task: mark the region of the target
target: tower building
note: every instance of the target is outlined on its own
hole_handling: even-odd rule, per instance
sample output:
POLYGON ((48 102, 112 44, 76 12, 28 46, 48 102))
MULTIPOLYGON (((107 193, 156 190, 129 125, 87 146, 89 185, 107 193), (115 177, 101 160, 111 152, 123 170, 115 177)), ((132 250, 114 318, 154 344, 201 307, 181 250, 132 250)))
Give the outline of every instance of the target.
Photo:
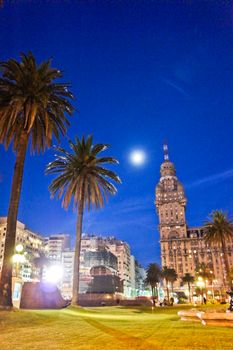
MULTIPOLYGON (((164 160, 160 168, 160 179, 155 191, 155 202, 159 223, 159 228, 161 251, 161 257, 162 267, 174 268, 177 273, 180 282, 182 277, 187 273, 195 276, 195 272, 201 264, 207 265, 214 277, 211 283, 216 283, 216 286, 221 286, 226 278, 226 273, 221 250, 218 245, 209 246, 204 239, 204 227, 197 227, 189 228, 186 219, 186 207, 187 201, 182 183, 178 179, 176 175, 176 170, 174 164, 169 160, 168 149, 166 143, 163 147, 164 151, 164 160)), ((233 266, 233 245, 228 242, 228 259, 230 266, 233 266)))
POLYGON ((160 236, 161 240, 166 240, 170 238, 180 238, 185 237, 186 233, 186 222, 185 213, 187 200, 186 199, 183 186, 178 180, 176 176, 176 172, 174 164, 169 160, 168 151, 167 145, 164 145, 164 161, 161 165, 160 170, 160 180, 156 188, 156 202, 155 202, 159 218, 159 224, 160 236))

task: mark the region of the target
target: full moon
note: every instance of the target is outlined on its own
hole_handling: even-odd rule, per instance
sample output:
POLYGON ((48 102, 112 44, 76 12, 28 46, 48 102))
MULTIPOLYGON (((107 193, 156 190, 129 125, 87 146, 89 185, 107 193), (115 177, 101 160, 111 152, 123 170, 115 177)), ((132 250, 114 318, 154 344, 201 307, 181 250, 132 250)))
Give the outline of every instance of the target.
POLYGON ((146 155, 144 151, 140 150, 135 150, 130 153, 130 162, 134 165, 138 166, 144 164, 146 159, 146 155))

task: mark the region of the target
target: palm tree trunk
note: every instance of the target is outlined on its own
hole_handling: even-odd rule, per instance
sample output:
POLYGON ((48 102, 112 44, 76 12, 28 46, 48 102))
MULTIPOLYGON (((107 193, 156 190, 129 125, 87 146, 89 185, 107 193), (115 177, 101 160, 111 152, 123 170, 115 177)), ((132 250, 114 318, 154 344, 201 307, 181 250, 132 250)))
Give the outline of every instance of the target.
POLYGON ((207 301, 207 286, 206 277, 204 277, 204 281, 206 281, 204 283, 205 287, 205 291, 206 299, 207 301))
POLYGON ((169 304, 170 296, 169 297, 169 292, 168 281, 166 281, 166 285, 167 293, 168 304, 169 304))
POLYGON ((159 293, 158 284, 156 282, 156 286, 155 289, 156 287, 156 292, 157 300, 159 300, 159 293))
POLYGON ((189 301, 191 304, 191 288, 190 283, 188 283, 189 297, 189 301))
POLYGON ((81 241, 82 231, 82 227, 84 208, 84 192, 82 187, 82 189, 81 198, 78 207, 78 217, 76 229, 76 238, 75 251, 74 262, 73 283, 73 288, 72 305, 78 305, 79 293, 79 279, 80 261, 81 241))
POLYGON ((11 260, 14 253, 16 236, 17 218, 22 184, 24 165, 29 137, 27 133, 23 131, 21 138, 19 147, 17 152, 12 183, 11 193, 7 219, 7 227, 5 241, 5 245, 3 263, 1 276, 0 283, 0 306, 5 307, 13 307, 12 298, 12 262, 11 260))
POLYGON ((151 284, 151 288, 152 298, 154 294, 154 288, 151 284))
POLYGON ((171 288, 172 296, 173 298, 174 289, 174 285, 172 281, 171 284, 171 288))
POLYGON ((221 242, 222 247, 223 257, 226 273, 226 278, 224 278, 226 284, 229 284, 229 280, 230 268, 228 260, 228 258, 226 249, 226 245, 224 239, 222 239, 221 242))

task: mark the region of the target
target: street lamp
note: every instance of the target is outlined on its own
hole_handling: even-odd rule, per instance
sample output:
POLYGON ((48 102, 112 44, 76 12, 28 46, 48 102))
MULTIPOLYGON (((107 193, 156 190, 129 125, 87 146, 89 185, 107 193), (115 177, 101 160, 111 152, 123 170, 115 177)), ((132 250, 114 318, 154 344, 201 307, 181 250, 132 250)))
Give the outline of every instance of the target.
POLYGON ((22 253, 24 249, 23 245, 22 244, 18 244, 17 246, 16 244, 15 251, 18 253, 22 253))
POLYGON ((17 265, 16 266, 15 273, 16 277, 19 277, 20 273, 20 265, 25 263, 26 261, 25 255, 23 253, 24 248, 22 244, 17 244, 15 248, 16 254, 13 255, 12 260, 13 264, 17 265))

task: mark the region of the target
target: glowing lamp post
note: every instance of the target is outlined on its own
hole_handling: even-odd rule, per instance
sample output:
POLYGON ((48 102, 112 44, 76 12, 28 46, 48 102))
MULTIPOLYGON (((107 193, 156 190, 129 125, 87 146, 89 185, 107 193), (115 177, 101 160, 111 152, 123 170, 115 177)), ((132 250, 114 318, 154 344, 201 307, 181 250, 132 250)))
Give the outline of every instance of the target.
POLYGON ((23 252, 24 248, 22 244, 18 244, 15 248, 16 254, 13 255, 12 259, 13 265, 14 263, 16 267, 15 270, 15 276, 18 277, 19 277, 20 273, 20 268, 22 263, 23 265, 26 261, 26 260, 25 256, 23 252))
POLYGON ((22 253, 24 249, 23 245, 21 244, 17 244, 19 245, 16 245, 15 249, 17 253, 22 254, 22 253))

